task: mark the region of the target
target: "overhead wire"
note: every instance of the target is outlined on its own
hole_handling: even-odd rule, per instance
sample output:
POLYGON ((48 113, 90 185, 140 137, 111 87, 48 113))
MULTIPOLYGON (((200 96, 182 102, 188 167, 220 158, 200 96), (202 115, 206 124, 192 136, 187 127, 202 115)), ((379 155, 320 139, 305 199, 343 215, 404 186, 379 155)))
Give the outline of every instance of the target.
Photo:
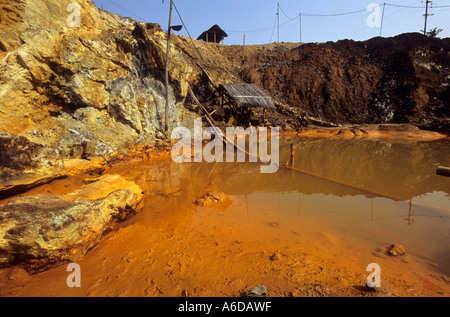
POLYGON ((292 18, 290 18, 284 11, 280 5, 279 7, 282 12, 289 20, 293 20, 298 18, 299 16, 298 14, 296 17, 292 18))
MULTIPOLYGON (((385 17, 385 25, 391 25, 392 23, 393 22, 388 19, 398 14, 399 13, 403 12, 403 10, 398 10, 390 14, 385 17)), ((412 15, 418 13, 415 11, 410 13, 405 17, 408 17, 412 15)), ((413 6, 403 6, 406 8, 410 8, 413 6)), ((422 7, 421 9, 423 9, 422 7)))
POLYGON ((124 11, 132 15, 142 21, 145 21, 145 19, 140 17, 134 13, 130 11, 116 3, 111 0, 107 0, 107 1, 124 11))
MULTIPOLYGON (((397 7, 406 8, 425 9, 424 8, 423 6, 414 6, 402 5, 386 3, 387 6, 397 7)), ((450 5, 443 5, 439 6, 434 6, 431 8, 443 8, 450 7, 450 5)))
POLYGON ((186 25, 183 20, 179 11, 176 6, 175 2, 173 0, 173 5, 178 16, 179 16, 180 20, 182 23, 186 31, 193 46, 199 55, 202 60, 204 60, 203 56, 202 55, 197 47, 193 41, 193 39, 186 25))
MULTIPOLYGON (((384 26, 390 23, 388 22, 386 22, 386 20, 402 11, 403 10, 399 10, 387 15, 385 15, 383 19, 383 26, 384 26)), ((370 30, 366 27, 364 27, 345 35, 345 38, 347 38, 353 35, 358 34, 363 31, 367 31, 370 30)), ((412 5, 417 2, 415 1, 409 5, 406 6, 412 6, 412 5)), ((385 7, 387 4, 388 3, 384 3, 383 6, 385 7)))
MULTIPOLYGON (((276 27, 276 21, 277 19, 275 17, 275 22, 273 27, 270 27, 252 30, 231 30, 225 29, 224 31, 232 33, 247 33, 260 32, 269 30, 273 30, 273 33, 276 27)), ((300 16, 298 15, 293 18, 288 17, 284 11, 283 10, 283 14, 287 16, 289 20, 279 24, 279 26, 282 26, 292 22, 294 20, 298 18, 300 16)), ((272 34, 271 39, 272 41, 273 36, 274 35, 272 34)), ((281 7, 280 8, 282 11, 281 7)))
MULTIPOLYGON (((325 14, 305 13, 300 13, 294 17, 290 17, 280 6, 280 9, 283 14, 288 20, 278 25, 283 26, 299 18, 300 16, 305 17, 333 17, 350 15, 365 12, 367 12, 367 8, 364 9, 346 12, 325 14)), ((272 41, 273 36, 276 26, 276 18, 274 26, 264 28, 249 30, 230 30, 226 29, 225 32, 236 33, 252 33, 261 32, 265 31, 272 30, 270 42, 272 41)), ((409 5, 405 5, 389 3, 384 3, 385 6, 396 7, 401 8, 420 9, 424 10, 424 6, 409 5)), ((145 21, 145 19, 136 14, 111 0, 106 0, 115 6, 135 17, 142 21, 145 21)), ((174 5, 176 11, 178 15, 190 38, 192 38, 182 18, 180 13, 176 7, 176 5, 174 5)), ((433 5, 432 8, 450 8, 450 5, 433 5)), ((200 56, 201 55, 194 43, 192 43, 196 49, 200 56)), ((401 11, 398 11, 386 17, 387 18, 401 11)), ((360 32, 362 30, 358 30, 352 34, 360 32)), ((436 2, 440 2, 440 0, 436 0, 436 2)))
MULTIPOLYGON (((355 14, 365 12, 367 12, 367 8, 362 9, 353 11, 338 13, 325 14, 305 13, 302 12, 301 15, 307 17, 330 17, 343 16, 355 14)), ((424 9, 424 6, 404 5, 395 4, 389 3, 384 3, 384 5, 394 7, 406 8, 419 9, 424 9)), ((263 28, 255 30, 237 31, 226 30, 227 32, 244 33, 257 32, 266 31, 272 29, 272 27, 266 27, 268 28, 263 28)), ((299 18, 300 14, 294 17, 289 17, 280 5, 280 10, 289 21, 282 23, 280 26, 288 23, 299 18)), ((433 8, 449 8, 450 5, 440 5, 438 6, 433 6, 433 8)))
POLYGON ((367 12, 367 10, 366 8, 364 9, 353 11, 341 13, 331 14, 318 14, 302 13, 302 16, 320 17, 328 17, 339 16, 343 16, 348 15, 355 14, 363 12, 367 12))
POLYGON ((277 17, 275 17, 274 25, 273 28, 269 43, 273 42, 272 41, 273 36, 275 32, 276 27, 277 17))
MULTIPOLYGON (((234 33, 247 33, 260 32, 270 30, 272 29, 272 27, 268 27, 266 28, 251 30, 245 30, 241 31, 235 30, 229 30, 227 29, 223 31, 234 33)), ((280 26, 287 24, 293 21, 287 21, 285 22, 280 24, 280 26)))

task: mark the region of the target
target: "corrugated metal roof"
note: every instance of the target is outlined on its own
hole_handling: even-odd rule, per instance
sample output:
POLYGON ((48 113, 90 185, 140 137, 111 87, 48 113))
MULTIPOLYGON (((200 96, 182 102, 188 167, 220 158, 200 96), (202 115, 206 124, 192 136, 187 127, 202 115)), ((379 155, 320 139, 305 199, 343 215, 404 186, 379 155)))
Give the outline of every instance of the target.
POLYGON ((259 107, 267 109, 271 109, 275 110, 276 108, 273 103, 271 97, 264 93, 260 88, 253 84, 221 84, 218 89, 226 93, 235 103, 241 107, 259 107))

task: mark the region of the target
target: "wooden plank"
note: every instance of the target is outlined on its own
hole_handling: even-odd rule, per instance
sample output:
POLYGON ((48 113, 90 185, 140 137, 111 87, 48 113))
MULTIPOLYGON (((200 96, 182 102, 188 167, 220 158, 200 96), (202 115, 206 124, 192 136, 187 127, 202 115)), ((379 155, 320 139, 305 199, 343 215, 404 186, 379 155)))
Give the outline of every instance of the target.
POLYGON ((258 96, 251 95, 247 96, 232 96, 235 98, 252 98, 269 99, 267 100, 271 99, 270 97, 266 96, 258 96))
MULTIPOLYGON (((213 119, 212 119, 207 111, 204 107, 199 101, 196 97, 191 87, 188 84, 188 89, 194 101, 204 112, 208 122, 215 131, 217 135, 221 135, 223 139, 224 144, 231 143, 236 150, 246 153, 249 157, 256 157, 254 156, 244 149, 242 149, 235 144, 234 141, 227 139, 226 135, 224 135, 217 130, 213 123, 213 119)), ((260 155, 256 155, 257 160, 259 156, 260 155)))
POLYGON ((219 90, 224 91, 228 95, 230 99, 234 100, 234 102, 240 105, 245 105, 249 107, 258 107, 265 108, 276 109, 270 96, 265 93, 254 84, 222 84, 219 88, 219 90))
POLYGON ((208 112, 204 107, 198 100, 195 95, 190 85, 188 85, 188 89, 195 103, 202 109, 205 114, 205 116, 210 125, 214 128, 215 132, 219 135, 222 135, 222 133, 219 133, 213 123, 214 120, 212 118, 208 112))
POLYGON ((218 87, 214 82, 207 71, 206 70, 205 68, 198 63, 196 63, 200 68, 212 85, 217 92, 219 89, 218 87))

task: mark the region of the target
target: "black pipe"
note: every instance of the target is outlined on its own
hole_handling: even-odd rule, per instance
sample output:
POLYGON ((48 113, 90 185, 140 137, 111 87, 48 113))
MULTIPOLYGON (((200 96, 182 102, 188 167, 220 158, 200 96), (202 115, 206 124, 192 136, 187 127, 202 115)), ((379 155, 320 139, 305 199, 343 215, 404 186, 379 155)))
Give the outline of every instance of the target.
POLYGON ((450 177, 450 168, 448 167, 439 166, 436 171, 436 174, 442 176, 450 177))

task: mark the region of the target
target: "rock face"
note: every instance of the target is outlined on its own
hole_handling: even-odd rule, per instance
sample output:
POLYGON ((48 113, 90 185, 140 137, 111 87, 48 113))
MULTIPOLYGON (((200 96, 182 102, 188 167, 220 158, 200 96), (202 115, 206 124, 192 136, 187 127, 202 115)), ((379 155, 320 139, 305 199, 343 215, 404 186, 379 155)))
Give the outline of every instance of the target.
POLYGON ((0 133, 0 178, 5 179, 12 178, 15 171, 25 173, 49 174, 53 172, 63 170, 63 162, 59 157, 57 152, 47 149, 42 145, 31 142, 26 137, 19 137, 5 133, 0 133))
POLYGON ((74 192, 64 195, 40 195, 13 199, 6 204, 0 207, 0 267, 19 264, 32 273, 52 268, 66 262, 75 261, 83 256, 101 240, 102 236, 109 232, 114 226, 139 210, 139 204, 143 196, 141 189, 134 182, 129 182, 117 175, 106 175, 74 192))
POLYGON ((33 187, 50 181, 65 175, 65 170, 63 162, 56 151, 48 149, 41 145, 34 143, 23 137, 19 137, 5 133, 0 133, 0 199, 15 194, 25 191, 33 187))
MULTIPOLYGON (((2 106, 0 113, 0 131, 27 137, 30 141, 59 150, 61 157, 82 158, 111 155, 123 148, 153 141, 155 133, 162 131, 165 105, 165 87, 163 83, 163 73, 165 65, 166 36, 159 26, 137 22, 99 10, 88 0, 79 0, 81 21, 80 27, 69 27, 67 20, 72 11, 66 11, 71 0, 0 0, 1 11, 0 36, 0 102, 2 106)), ((171 46, 171 81, 169 115, 171 128, 185 122, 187 127, 192 116, 182 105, 187 92, 187 83, 194 71, 192 67, 175 48, 171 46)))

